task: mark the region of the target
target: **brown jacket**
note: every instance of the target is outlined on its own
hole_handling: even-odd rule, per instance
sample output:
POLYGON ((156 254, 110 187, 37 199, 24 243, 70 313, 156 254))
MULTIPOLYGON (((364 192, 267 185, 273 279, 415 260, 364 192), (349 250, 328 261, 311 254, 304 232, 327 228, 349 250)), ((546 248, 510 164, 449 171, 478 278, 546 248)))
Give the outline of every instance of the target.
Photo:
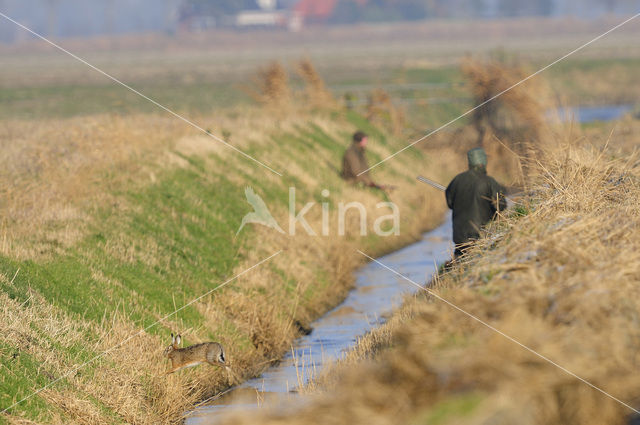
POLYGON ((350 147, 346 151, 343 158, 342 178, 348 181, 361 182, 369 186, 374 184, 370 177, 368 170, 369 166, 365 154, 365 150, 355 143, 352 143, 350 147), (364 173, 358 176, 357 175, 364 171, 364 173))

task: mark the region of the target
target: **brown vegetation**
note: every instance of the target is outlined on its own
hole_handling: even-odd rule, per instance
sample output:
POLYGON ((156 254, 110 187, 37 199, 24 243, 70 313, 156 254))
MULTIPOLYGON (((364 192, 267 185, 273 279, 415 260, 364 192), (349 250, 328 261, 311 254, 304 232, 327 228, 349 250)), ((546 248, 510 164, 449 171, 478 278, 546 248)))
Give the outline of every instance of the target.
POLYGON ((310 59, 306 58, 299 61, 296 68, 298 75, 304 80, 306 87, 306 96, 311 105, 321 108, 335 107, 335 101, 331 93, 327 88, 323 80, 310 59))
POLYGON ((289 79, 287 71, 281 63, 275 61, 260 69, 254 81, 258 91, 253 95, 256 100, 267 106, 278 109, 285 109, 289 107, 291 100, 291 91, 289 85, 289 79))
POLYGON ((368 96, 366 114, 368 120, 389 129, 394 136, 398 137, 402 136, 406 125, 405 114, 402 108, 394 104, 389 94, 384 90, 379 88, 373 90, 368 96))
MULTIPOLYGON (((201 178, 213 186, 220 173, 237 184, 240 197, 247 177, 270 183, 278 177, 251 164, 207 136, 186 128, 178 121, 154 114, 130 117, 100 116, 35 123, 8 120, 2 128, 5 162, 12 165, 1 176, 9 202, 3 204, 3 255, 10 259, 34 261, 39 264, 53 264, 69 252, 91 256, 80 249, 92 230, 114 226, 139 209, 122 191, 142 191, 162 180, 173 170, 189 166, 188 157, 203 162, 201 178), (221 159, 228 166, 220 170, 221 159)), ((200 328, 186 327, 178 315, 157 325, 180 333, 191 342, 204 342, 214 333, 227 349, 233 374, 241 379, 256 375, 285 352, 299 332, 295 322, 308 323, 341 300, 351 284, 351 272, 362 260, 353 248, 363 242, 378 255, 416 239, 422 231, 438 222, 445 208, 439 203, 426 209, 431 192, 416 189, 414 179, 425 164, 416 157, 376 171, 377 176, 398 186, 392 197, 402 211, 402 236, 362 240, 355 225, 344 238, 298 235, 292 238, 255 226, 255 238, 238 254, 241 258, 230 277, 283 248, 284 252, 272 260, 273 266, 257 269, 231 283, 233 289, 218 291, 195 304, 205 321, 200 328)), ((190 407, 227 387, 232 382, 224 371, 205 366, 162 377, 166 361, 160 354, 169 342, 151 330, 138 334, 141 328, 131 314, 145 314, 154 307, 138 305, 136 299, 113 300, 115 311, 98 323, 71 315, 50 304, 34 289, 31 302, 23 304, 3 293, 0 342, 35 360, 49 383, 84 363, 84 359, 65 354, 74 347, 86 347, 97 354, 126 343, 39 394, 52 408, 44 423, 108 423, 119 420, 129 423, 176 423, 190 407)), ((259 109, 243 108, 241 115, 232 110, 216 117, 195 117, 198 122, 209 122, 212 128, 233 128, 235 147, 259 149, 309 123, 346 147, 355 128, 346 120, 316 112, 312 118, 300 111, 276 122, 259 109)), ((304 165, 321 155, 338 165, 340 153, 315 147, 312 155, 289 144, 279 144, 277 149, 261 149, 260 160, 295 177, 306 193, 317 193, 328 184, 338 188, 332 200, 361 201, 369 211, 369 224, 379 215, 388 213, 375 207, 381 200, 380 194, 343 184, 329 166, 323 173, 304 165)), ((166 253, 159 253, 153 235, 140 242, 125 234, 119 234, 104 245, 107 256, 125 264, 141 263, 163 268, 171 262, 166 253)), ((98 267, 92 267, 92 284, 114 289, 115 294, 124 283, 111 278, 98 267)), ((400 146, 383 146, 374 135, 370 147, 377 156, 387 155, 400 146)), ((305 218, 317 230, 321 219, 320 207, 305 218)), ((272 212, 281 223, 287 216, 286 207, 273 206, 272 212)), ((443 180, 450 177, 432 165, 430 175, 443 180)), ((179 299, 181 282, 176 282, 176 307, 189 300, 179 299)), ((18 414, 2 416, 12 424, 23 421, 18 414)), ((4 285, 11 285, 13 274, 0 274, 4 285)), ((181 216, 181 220, 200 220, 194 214, 181 216)), ((208 289, 222 282, 201 282, 208 289)), ((337 222, 334 210, 330 221, 337 222)), ((87 257, 89 265, 97 259, 87 257)))
POLYGON ((521 131, 520 142, 529 141, 533 144, 540 144, 545 138, 546 120, 545 111, 553 106, 549 100, 549 91, 544 86, 540 79, 533 78, 523 82, 531 73, 520 66, 512 66, 493 60, 487 60, 483 61, 466 58, 462 64, 462 72, 469 81, 475 105, 480 106, 473 112, 472 121, 478 132, 479 143, 484 144, 493 136, 503 137, 508 133, 513 140, 516 130, 521 131))
MULTIPOLYGON (((533 190, 523 198, 526 208, 501 218, 461 264, 437 281, 431 289, 441 297, 636 409, 640 402, 640 377, 638 369, 640 303, 636 295, 640 277, 640 235, 637 231, 637 219, 640 214, 640 172, 636 147, 620 147, 614 137, 608 147, 593 148, 573 142, 546 151, 539 163, 533 190)), ((323 382, 330 390, 292 415, 231 416, 225 423, 305 424, 398 423, 478 424, 497 423, 555 424, 623 424, 633 411, 442 301, 425 293, 409 301, 389 324, 371 334, 351 357, 351 361, 323 382), (353 364, 359 357, 376 358, 353 364)))

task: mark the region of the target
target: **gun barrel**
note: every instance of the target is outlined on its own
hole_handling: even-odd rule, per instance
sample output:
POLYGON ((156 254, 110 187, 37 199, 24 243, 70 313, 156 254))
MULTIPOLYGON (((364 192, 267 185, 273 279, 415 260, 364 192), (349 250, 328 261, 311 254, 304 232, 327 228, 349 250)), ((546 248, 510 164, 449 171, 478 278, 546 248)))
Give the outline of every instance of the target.
POLYGON ((446 187, 438 183, 419 175, 416 179, 431 186, 442 191, 446 191, 446 187))
MULTIPOLYGON (((438 183, 431 180, 420 175, 416 177, 418 181, 420 181, 429 185, 444 192, 445 190, 446 192, 446 187, 438 183)), ((504 196, 507 201, 509 205, 510 204, 522 205, 520 202, 516 201, 509 197, 505 195, 504 196)))

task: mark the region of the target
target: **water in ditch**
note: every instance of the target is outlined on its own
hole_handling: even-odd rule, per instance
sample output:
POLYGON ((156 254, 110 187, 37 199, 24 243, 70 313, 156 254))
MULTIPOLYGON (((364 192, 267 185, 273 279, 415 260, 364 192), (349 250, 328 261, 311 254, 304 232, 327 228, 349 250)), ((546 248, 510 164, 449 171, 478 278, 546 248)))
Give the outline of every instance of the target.
MULTIPOLYGON (((297 396, 295 389, 308 381, 311 376, 320 372, 324 365, 334 361, 355 344, 357 338, 383 323, 392 310, 400 306, 405 296, 418 290, 416 286, 374 262, 370 262, 355 272, 355 286, 342 303, 312 324, 313 332, 296 340, 291 350, 280 363, 270 368, 259 377, 242 383, 218 399, 189 413, 185 422, 189 425, 213 424, 217 416, 232 409, 255 409, 262 405, 282 402, 297 396)), ((438 265, 450 258, 452 250, 451 233, 451 221, 448 217, 441 226, 431 232, 425 233, 420 241, 378 259, 382 263, 408 277, 415 282, 423 285, 430 280, 438 265)))

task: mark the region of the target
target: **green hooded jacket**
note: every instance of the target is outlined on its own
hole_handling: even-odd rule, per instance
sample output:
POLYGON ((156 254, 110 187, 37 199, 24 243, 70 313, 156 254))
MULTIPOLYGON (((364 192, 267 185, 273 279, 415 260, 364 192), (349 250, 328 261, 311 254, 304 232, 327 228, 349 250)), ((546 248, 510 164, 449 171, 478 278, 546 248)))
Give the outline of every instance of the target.
POLYGON ((486 169, 481 166, 477 166, 456 176, 446 189, 446 198, 448 206, 452 210, 453 224, 453 240, 456 245, 465 243, 479 238, 480 229, 494 217, 497 211, 506 209, 505 190, 496 180, 486 174, 486 169))

